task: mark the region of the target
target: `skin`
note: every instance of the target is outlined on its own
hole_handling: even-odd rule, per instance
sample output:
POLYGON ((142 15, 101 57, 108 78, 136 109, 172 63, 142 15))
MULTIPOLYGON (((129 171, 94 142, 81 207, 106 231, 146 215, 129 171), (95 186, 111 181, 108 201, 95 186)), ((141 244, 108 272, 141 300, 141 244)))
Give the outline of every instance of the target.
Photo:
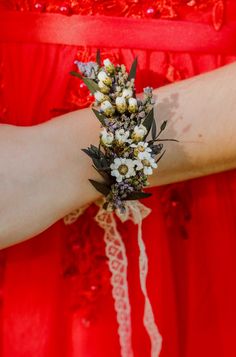
MULTIPOLYGON (((80 150, 92 144, 97 145, 99 136, 100 126, 91 109, 87 108, 64 115, 40 125, 29 127, 19 127, 8 125, 0 126, 0 234, 0 247, 4 248, 30 238, 43 231, 58 220, 77 208, 95 200, 99 197, 99 193, 89 183, 88 178, 102 180, 91 165, 91 160, 80 150)), ((216 70, 154 90, 158 97, 157 105, 155 109, 155 116, 158 128, 164 120, 168 120, 167 129, 162 133, 162 138, 177 138, 179 142, 165 142, 166 153, 158 168, 149 180, 151 185, 162 185, 236 168, 236 102, 235 98, 236 88, 236 82, 234 75, 236 68, 236 62, 216 70)))

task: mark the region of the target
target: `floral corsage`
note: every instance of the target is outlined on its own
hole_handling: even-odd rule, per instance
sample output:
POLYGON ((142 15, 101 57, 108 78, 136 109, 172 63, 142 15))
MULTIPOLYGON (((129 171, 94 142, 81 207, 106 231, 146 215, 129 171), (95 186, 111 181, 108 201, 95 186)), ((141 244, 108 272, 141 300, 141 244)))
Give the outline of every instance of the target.
POLYGON ((79 72, 71 72, 71 74, 80 77, 88 88, 95 99, 92 107, 94 114, 101 124, 100 138, 98 147, 93 145, 83 150, 93 161, 93 166, 103 178, 103 183, 90 179, 91 184, 105 197, 104 209, 113 210, 119 209, 122 213, 125 209, 126 200, 134 200, 148 197, 152 194, 142 191, 148 184, 148 176, 153 174, 153 170, 157 168, 157 164, 164 154, 163 145, 159 137, 166 126, 166 120, 162 123, 158 131, 154 117, 154 106, 155 102, 151 87, 144 88, 143 98, 137 98, 135 88, 135 79, 137 64, 137 57, 134 61, 128 74, 125 65, 114 65, 109 59, 105 59, 102 66, 100 56, 100 52, 98 49, 97 54, 97 61, 84 63, 77 61, 75 63, 78 68, 79 72), (150 131, 151 138, 147 139, 150 131))

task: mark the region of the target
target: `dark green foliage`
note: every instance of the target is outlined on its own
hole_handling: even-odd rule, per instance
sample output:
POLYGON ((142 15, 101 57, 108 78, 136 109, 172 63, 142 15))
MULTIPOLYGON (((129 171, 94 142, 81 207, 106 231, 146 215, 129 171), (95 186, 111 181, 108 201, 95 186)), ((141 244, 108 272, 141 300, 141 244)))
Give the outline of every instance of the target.
POLYGON ((126 199, 125 197, 125 200, 136 200, 149 197, 153 194, 145 192, 143 192, 139 191, 141 192, 136 191, 138 192, 133 192, 128 195, 126 199))
POLYGON ((99 66, 101 66, 101 53, 100 49, 98 49, 96 55, 96 61, 99 66))
POLYGON ((93 111, 96 116, 100 122, 103 126, 106 126, 104 120, 106 118, 103 114, 99 113, 96 109, 92 108, 93 111))
POLYGON ((147 115, 144 120, 142 124, 146 127, 147 131, 147 133, 145 137, 146 138, 152 126, 154 119, 154 112, 153 108, 152 108, 147 115))
POLYGON ((136 74, 137 66, 138 63, 137 58, 136 56, 133 62, 128 76, 128 80, 132 80, 130 79, 135 78, 136 74))
POLYGON ((94 186, 94 188, 102 194, 106 196, 108 195, 110 191, 110 187, 107 185, 91 179, 89 179, 90 183, 94 186))

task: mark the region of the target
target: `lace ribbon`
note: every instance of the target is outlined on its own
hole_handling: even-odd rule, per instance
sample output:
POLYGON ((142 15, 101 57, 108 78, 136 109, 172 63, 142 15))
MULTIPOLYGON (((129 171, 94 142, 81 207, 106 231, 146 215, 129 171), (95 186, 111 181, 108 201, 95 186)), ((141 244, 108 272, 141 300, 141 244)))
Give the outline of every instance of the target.
MULTIPOLYGON (((115 307, 117 314, 117 319, 119 326, 118 332, 120 337, 121 353, 121 357, 132 357, 133 355, 131 340, 131 322, 130 311, 131 311, 128 293, 127 268, 127 260, 124 243, 117 229, 114 214, 107 212, 100 208, 95 218, 99 225, 104 229, 105 233, 104 237, 106 245, 106 253, 109 260, 109 267, 112 275, 111 278, 111 283, 113 288, 112 293, 115 303, 115 307)), ((127 202, 127 208, 125 214, 117 214, 123 223, 129 219, 138 225, 138 242, 140 253, 139 259, 140 281, 141 289, 145 299, 143 322, 151 342, 151 357, 158 357, 160 353, 162 344, 162 338, 156 325, 152 308, 148 295, 146 284, 148 269, 148 259, 144 242, 142 236, 142 220, 152 211, 138 201, 127 202)))
MULTIPOLYGON (((129 298, 127 272, 128 264, 125 246, 118 230, 115 218, 114 213, 105 211, 102 207, 102 201, 96 202, 100 208, 96 214, 95 219, 98 224, 104 231, 104 239, 106 247, 105 251, 108 259, 109 268, 111 273, 112 294, 114 301, 115 310, 117 315, 118 331, 121 349, 121 357, 133 357, 134 353, 132 347, 131 308, 129 298)), ((129 220, 138 225, 138 232, 139 260, 140 282, 141 290, 144 297, 144 310, 143 321, 146 331, 149 336, 151 344, 151 357, 159 357, 162 345, 162 338, 156 324, 152 307, 147 290, 148 259, 145 244, 142 235, 142 221, 152 210, 142 204, 138 201, 128 201, 126 206, 127 208, 125 213, 121 214, 117 211, 116 213, 122 223, 129 220)), ((87 206, 72 213, 64 218, 65 224, 72 224, 86 210, 87 206)))

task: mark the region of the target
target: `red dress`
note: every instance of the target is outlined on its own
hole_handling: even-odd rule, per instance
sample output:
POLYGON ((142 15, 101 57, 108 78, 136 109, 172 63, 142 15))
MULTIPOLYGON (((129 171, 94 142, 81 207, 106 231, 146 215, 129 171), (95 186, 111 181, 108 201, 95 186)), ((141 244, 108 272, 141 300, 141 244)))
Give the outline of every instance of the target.
MULTIPOLYGON (((117 63, 125 63, 128 68, 137 54, 139 61, 137 84, 138 92, 148 85, 156 87, 214 69, 236 59, 236 5, 234 1, 214 0, 104 1, 46 1, 0 0, 0 7, 0 118, 1 122, 19 125, 31 125, 47 120, 56 115, 89 105, 91 99, 83 84, 68 74, 75 59, 83 61, 93 60, 97 48, 101 48, 102 58, 109 57, 117 63)), ((157 324, 163 338, 161 357, 235 357, 236 313, 236 289, 235 285, 236 263, 236 174, 234 170, 224 173, 157 188, 151 189, 153 195, 144 202, 153 211, 143 222, 143 235, 149 261, 147 288, 157 324)), ((67 225, 61 220, 35 238, 1 251, 0 259, 1 302, 0 325, 0 356, 5 357, 121 357, 118 334, 118 326, 111 291, 110 277, 103 238, 104 232, 94 219, 98 209, 96 205, 91 205, 72 225, 67 225)), ((131 308, 132 342, 133 357, 150 357, 150 341, 142 323, 144 302, 140 287, 138 263, 137 226, 129 221, 122 224, 117 220, 118 229, 123 237, 128 259, 129 296, 131 308)))

